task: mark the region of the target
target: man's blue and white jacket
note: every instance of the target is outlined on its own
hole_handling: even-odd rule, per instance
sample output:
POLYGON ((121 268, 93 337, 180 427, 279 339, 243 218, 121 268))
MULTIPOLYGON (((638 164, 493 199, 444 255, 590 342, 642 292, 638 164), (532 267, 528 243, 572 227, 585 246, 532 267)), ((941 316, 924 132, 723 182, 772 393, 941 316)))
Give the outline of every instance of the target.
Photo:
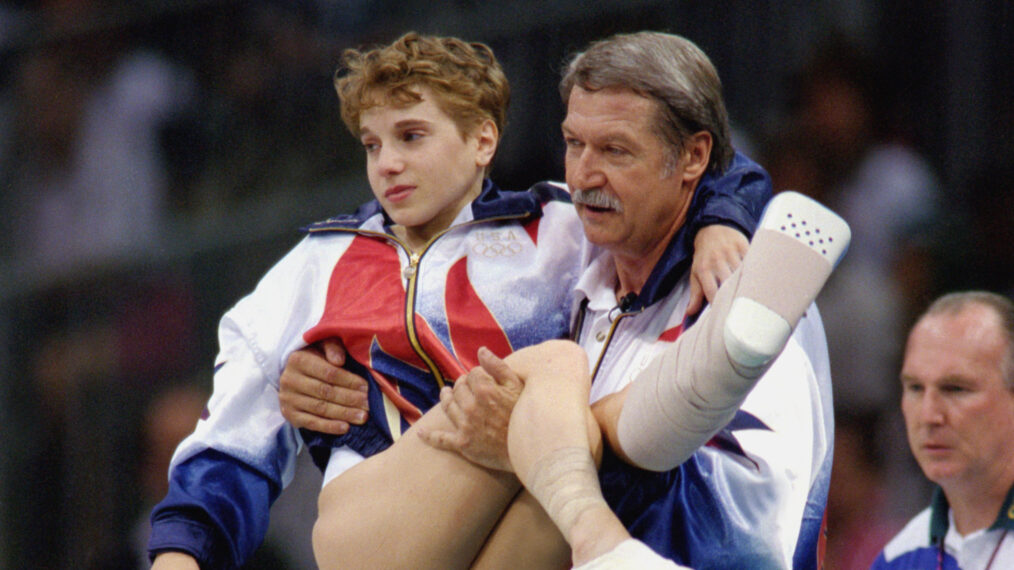
POLYGON ((987 528, 963 536, 956 530, 951 510, 942 489, 937 486, 930 505, 910 521, 887 545, 871 566, 872 570, 911 570, 933 568, 945 570, 956 570, 1001 569, 1014 568, 1014 486, 1010 490, 993 524, 987 528))

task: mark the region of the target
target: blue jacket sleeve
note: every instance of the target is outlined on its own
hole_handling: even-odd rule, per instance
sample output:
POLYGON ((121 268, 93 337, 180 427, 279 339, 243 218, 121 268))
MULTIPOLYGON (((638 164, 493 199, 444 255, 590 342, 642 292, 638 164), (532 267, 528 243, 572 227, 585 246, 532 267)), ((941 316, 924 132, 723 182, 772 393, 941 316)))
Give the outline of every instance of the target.
POLYGON ((700 206, 690 223, 691 238, 704 226, 716 224, 726 225, 738 229, 749 237, 753 233, 767 203, 772 195, 772 183, 769 175, 761 166, 740 152, 736 152, 732 163, 725 172, 718 174, 709 172, 701 180, 695 200, 700 206))
POLYGON ((316 240, 304 239, 265 274, 254 290, 223 315, 218 330, 220 350, 215 360, 213 392, 193 432, 178 445, 170 465, 168 495, 152 512, 152 531, 148 552, 183 551, 193 556, 206 568, 229 568, 241 566, 260 545, 266 535, 271 505, 294 475, 301 444, 296 429, 283 418, 278 399, 278 380, 288 354, 302 345, 302 333, 319 320, 313 300, 325 297, 334 261, 334 248, 323 256, 316 240))
POLYGON ((239 568, 262 542, 267 531, 269 508, 280 492, 280 488, 270 482, 269 478, 228 455, 209 448, 172 469, 169 494, 154 509, 151 516, 152 532, 148 547, 151 558, 163 551, 183 551, 196 558, 202 568, 239 568))

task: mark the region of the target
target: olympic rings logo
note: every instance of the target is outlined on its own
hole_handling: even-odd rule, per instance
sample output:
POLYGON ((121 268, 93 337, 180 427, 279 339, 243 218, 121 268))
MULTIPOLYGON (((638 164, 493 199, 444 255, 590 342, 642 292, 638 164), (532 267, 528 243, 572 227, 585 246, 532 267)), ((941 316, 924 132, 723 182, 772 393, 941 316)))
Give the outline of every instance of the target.
POLYGON ((508 257, 516 255, 522 252, 524 248, 521 243, 514 241, 481 241, 474 244, 471 249, 474 254, 488 258, 504 257, 508 257))

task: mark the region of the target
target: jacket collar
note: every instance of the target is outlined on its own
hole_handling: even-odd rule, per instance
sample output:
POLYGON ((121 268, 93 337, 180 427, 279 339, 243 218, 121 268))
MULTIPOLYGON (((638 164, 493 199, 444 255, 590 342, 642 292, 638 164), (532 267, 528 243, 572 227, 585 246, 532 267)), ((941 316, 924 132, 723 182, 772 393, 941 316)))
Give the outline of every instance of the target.
MULTIPOLYGON (((934 490, 931 502, 930 531, 930 544, 938 544, 946 536, 949 526, 949 503, 941 487, 937 486, 934 490)), ((997 517, 988 530, 1007 529, 1014 530, 1014 485, 1009 490, 997 517)))
MULTIPOLYGON (((501 217, 523 217, 527 216, 538 217, 542 215, 542 205, 551 200, 570 201, 567 192, 560 187, 550 183, 540 183, 525 191, 516 191, 502 190, 489 179, 485 179, 480 194, 471 204, 473 219, 480 220, 501 217)), ((383 216, 383 224, 386 228, 393 223, 378 201, 373 200, 362 205, 351 214, 341 214, 320 222, 313 223, 301 229, 305 232, 317 233, 332 230, 359 228, 369 219, 379 215, 383 216)))

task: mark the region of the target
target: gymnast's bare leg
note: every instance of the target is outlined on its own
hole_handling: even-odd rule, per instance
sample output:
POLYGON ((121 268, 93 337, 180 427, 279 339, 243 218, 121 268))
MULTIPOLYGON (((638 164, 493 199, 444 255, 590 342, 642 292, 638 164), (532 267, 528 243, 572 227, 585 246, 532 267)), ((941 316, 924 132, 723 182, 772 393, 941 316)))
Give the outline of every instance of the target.
POLYGON ((417 435, 422 426, 445 427, 446 417, 438 405, 425 415, 390 448, 358 464, 328 483, 321 492, 318 502, 318 518, 313 531, 313 548, 320 568, 467 568, 521 486, 512 473, 481 468, 455 453, 438 450, 423 443, 417 435))
MULTIPOLYGON (((466 420, 459 403, 490 377, 474 378, 481 368, 455 383, 456 401, 444 392, 441 404, 431 409, 390 448, 360 463, 328 483, 319 497, 319 512, 313 538, 315 554, 320 568, 465 568, 471 565, 486 568, 516 567, 523 560, 526 568, 558 568, 570 559, 570 548, 535 500, 525 492, 512 503, 521 487, 507 459, 506 420, 502 429, 491 431, 502 439, 498 452, 466 459, 461 453, 428 446, 418 435, 425 431, 449 435, 466 420), (525 544, 520 560, 518 545, 525 544)), ((540 375, 534 374, 512 355, 502 362, 485 348, 478 357, 501 378, 499 388, 509 383, 514 394, 506 408, 509 419, 524 417, 529 405, 512 406, 523 391, 526 401, 559 402, 563 405, 543 407, 554 418, 544 429, 585 450, 601 449, 601 435, 588 406, 589 378, 584 352, 571 342, 552 341, 542 346, 552 354, 538 362, 540 375), (534 379, 526 384, 520 378, 530 376, 534 379), (567 428, 566 432, 556 432, 558 426, 567 428), (575 362, 582 367, 573 373, 575 362)), ((478 441, 467 449, 483 449, 478 441)))

